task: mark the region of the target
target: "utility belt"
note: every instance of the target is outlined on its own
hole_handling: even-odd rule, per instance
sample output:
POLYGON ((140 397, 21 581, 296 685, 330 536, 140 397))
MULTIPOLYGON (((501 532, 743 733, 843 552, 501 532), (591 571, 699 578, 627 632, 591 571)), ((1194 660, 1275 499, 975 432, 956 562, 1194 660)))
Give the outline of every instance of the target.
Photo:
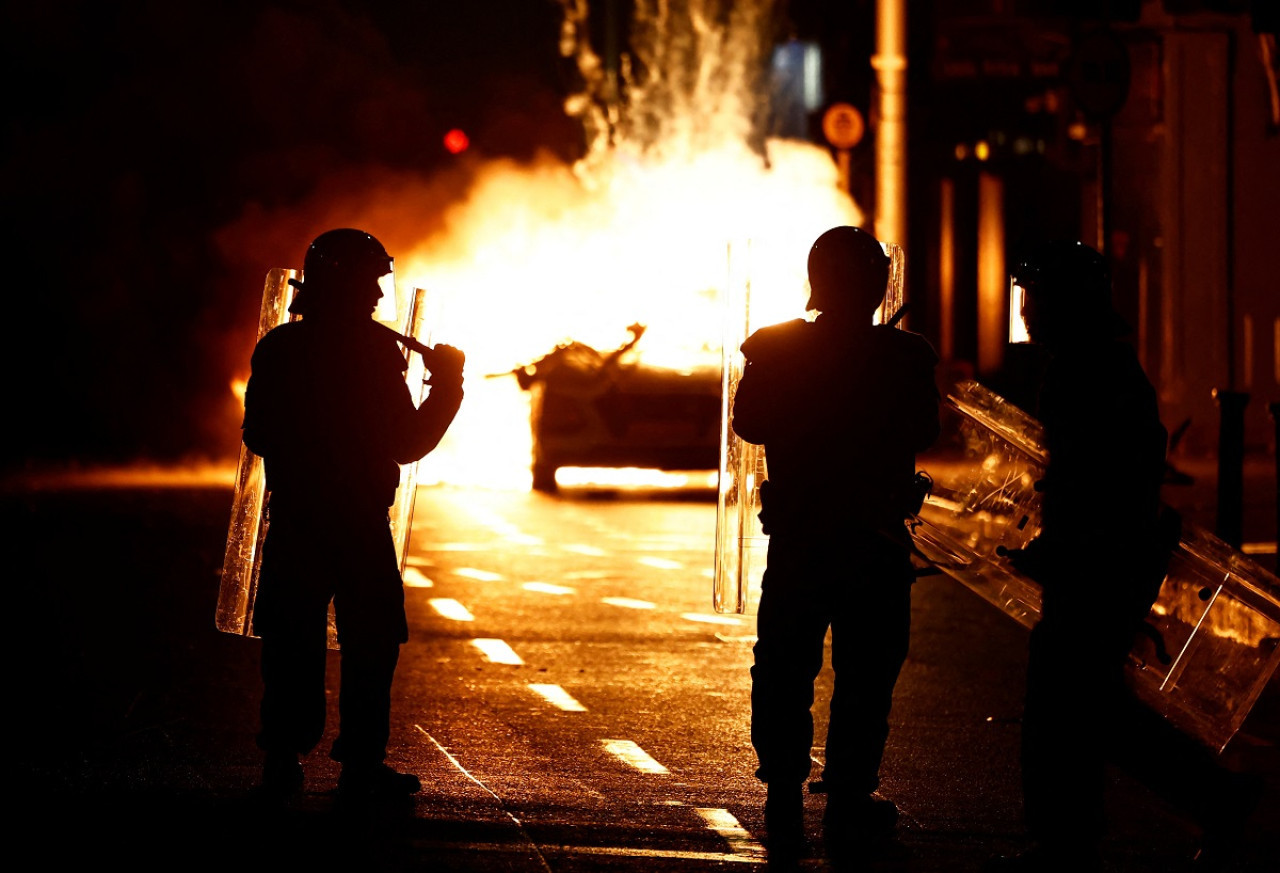
POLYGON ((907 518, 919 512, 932 481, 924 474, 916 474, 913 479, 893 488, 860 489, 853 487, 843 490, 837 488, 813 489, 789 487, 768 479, 760 485, 761 510, 759 517, 765 534, 824 534, 857 529, 872 531, 896 531, 907 518))

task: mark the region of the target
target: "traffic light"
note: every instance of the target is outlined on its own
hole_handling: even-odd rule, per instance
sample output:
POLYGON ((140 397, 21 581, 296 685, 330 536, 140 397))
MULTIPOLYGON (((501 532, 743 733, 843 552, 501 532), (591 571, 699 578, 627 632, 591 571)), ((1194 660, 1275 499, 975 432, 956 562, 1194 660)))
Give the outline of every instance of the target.
POLYGON ((450 130, 444 135, 443 143, 446 150, 450 153, 456 155, 461 153, 469 147, 469 138, 465 132, 460 129, 455 128, 450 130))

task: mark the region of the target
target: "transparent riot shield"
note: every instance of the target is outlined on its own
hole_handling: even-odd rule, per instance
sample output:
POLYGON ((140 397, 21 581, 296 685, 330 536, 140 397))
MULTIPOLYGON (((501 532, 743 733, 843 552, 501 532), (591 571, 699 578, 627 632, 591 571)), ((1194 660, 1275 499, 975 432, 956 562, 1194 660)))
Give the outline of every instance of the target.
POLYGON ((745 360, 739 348, 755 327, 752 323, 751 300, 752 245, 747 243, 729 249, 729 272, 725 296, 725 313, 722 348, 720 468, 718 480, 716 545, 713 587, 713 606, 716 613, 749 614, 756 608, 767 554, 767 538, 759 523, 760 487, 766 476, 764 447, 743 441, 732 429, 732 400, 745 368, 745 360))
MULTIPOLYGON (((743 441, 732 429, 732 401, 746 364, 739 347, 754 330, 780 321, 778 303, 794 301, 793 313, 802 308, 808 291, 803 287, 780 287, 768 267, 770 251, 756 241, 729 246, 722 353, 721 436, 717 508, 716 548, 713 584, 713 606, 717 613, 753 614, 757 606, 767 557, 768 538, 759 524, 760 486, 768 474, 764 447, 743 441)), ((891 323, 902 309, 905 259, 902 248, 892 243, 881 243, 890 259, 890 277, 885 298, 874 319, 877 324, 891 323)))
MULTIPOLYGON (((1235 734, 1280 662, 1280 579, 1211 534, 1185 521, 1182 535, 1157 598, 1129 657, 1126 676, 1136 695, 1181 730, 1219 752, 1235 734)), ((1040 423, 977 382, 960 383, 947 399, 948 413, 957 415, 964 449, 962 460, 929 462, 934 488, 911 527, 917 548, 934 564, 1023 625, 1033 626, 1041 613, 1040 585, 1015 571, 1003 552, 1023 547, 1040 529, 1040 494, 1033 489, 1048 460, 1040 423)), ((1109 556, 1097 555, 1100 565, 1109 556)))
MULTIPOLYGON (((218 630, 244 636, 251 636, 253 604, 255 600, 262 553, 261 547, 267 529, 265 472, 262 458, 251 451, 242 442, 240 451, 215 622, 218 630)), ((260 340, 270 330, 293 319, 288 310, 293 291, 288 280, 298 277, 298 271, 290 269, 271 269, 266 276, 256 339, 260 340)))
MULTIPOLYGON (((214 625, 221 631, 242 636, 252 636, 252 621, 262 557, 262 546, 270 523, 263 459, 241 444, 232 509, 214 625)), ((419 462, 402 465, 400 482, 389 516, 400 569, 403 574, 407 558, 419 462)), ((288 281, 301 275, 297 270, 276 268, 269 271, 265 283, 257 335, 259 340, 270 330, 293 319, 288 310, 294 292, 288 281)), ((395 321, 381 321, 394 315, 392 310, 380 308, 374 317, 398 332, 421 338, 416 332, 422 328, 425 294, 422 289, 415 289, 412 299, 404 302, 389 294, 395 302, 395 321)), ((426 372, 421 357, 407 353, 406 381, 415 404, 419 404, 424 397, 426 372)), ((330 648, 338 648, 336 629, 331 605, 329 620, 328 639, 330 648)))
MULTIPOLYGON (((401 573, 405 570, 409 547, 420 460, 401 465, 401 478, 395 499, 389 511, 390 521, 401 573)), ((426 290, 416 287, 408 310, 398 331, 431 346, 431 336, 425 332, 427 323, 426 290)), ((415 405, 420 405, 425 396, 428 373, 421 355, 407 352, 406 382, 415 405)), ((434 318, 429 323, 437 323, 434 318)))

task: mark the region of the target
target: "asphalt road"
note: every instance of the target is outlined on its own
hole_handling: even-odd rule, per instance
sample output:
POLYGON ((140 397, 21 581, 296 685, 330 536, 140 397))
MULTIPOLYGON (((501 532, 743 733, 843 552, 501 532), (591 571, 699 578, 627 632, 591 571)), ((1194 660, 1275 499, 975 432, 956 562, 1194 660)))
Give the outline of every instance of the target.
MULTIPOLYGON (((131 870, 474 870, 478 871, 705 870, 764 864, 762 801, 748 734, 748 685, 753 619, 713 615, 710 592, 715 506, 709 495, 579 492, 549 495, 440 487, 419 489, 407 586, 411 633, 396 679, 391 762, 420 774, 426 787, 408 809, 363 817, 344 814, 332 802, 338 767, 326 757, 328 738, 308 759, 305 794, 284 810, 266 811, 249 798, 260 765, 256 748, 257 642, 220 633, 212 626, 231 494, 225 487, 125 487, 12 491, 4 495, 9 610, 10 733, 19 761, 10 817, 11 854, 38 870, 122 865, 131 870)), ((991 853, 1021 847, 1017 747, 1027 632, 947 577, 925 577, 915 585, 911 652, 897 689, 881 790, 903 810, 898 846, 859 870, 976 872, 991 853)), ((1196 835, 1175 813, 1117 771, 1112 775, 1108 869, 1141 872, 1186 870, 1196 835)), ((1273 870, 1280 820, 1275 680, 1225 754, 1230 765, 1267 774, 1271 793, 1245 831, 1242 871, 1273 870)), ((806 801, 812 848, 801 869, 845 869, 826 855, 820 837, 821 796, 806 801)), ((829 672, 820 677, 816 758, 820 760, 829 672)))

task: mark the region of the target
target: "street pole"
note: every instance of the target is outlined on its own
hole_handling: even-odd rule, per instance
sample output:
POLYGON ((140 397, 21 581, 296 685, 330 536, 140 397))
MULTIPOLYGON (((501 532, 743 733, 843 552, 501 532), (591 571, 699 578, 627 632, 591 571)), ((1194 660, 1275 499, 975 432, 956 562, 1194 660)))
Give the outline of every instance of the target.
POLYGON ((1096 226, 1096 248, 1111 263, 1114 253, 1111 248, 1112 208, 1113 131, 1112 116, 1106 115, 1101 118, 1098 153, 1098 184, 1096 226))
POLYGON ((907 85, 906 70, 907 0, 877 0, 876 31, 876 52, 871 61, 877 80, 875 218, 875 236, 882 241, 897 243, 905 248, 907 244, 907 85))
MULTIPOLYGON (((1275 477, 1276 495, 1276 532, 1277 551, 1274 560, 1274 571, 1280 574, 1280 464, 1277 464, 1275 477)), ((1272 419, 1275 432, 1276 445, 1280 447, 1280 400, 1268 403, 1268 410, 1272 419)), ((1280 448, 1276 451, 1280 454, 1280 448)))
POLYGON ((1220 418, 1217 478, 1217 513, 1215 534, 1237 550, 1241 547, 1243 538, 1243 467, 1244 413, 1250 394, 1231 390, 1213 389, 1213 397, 1219 406, 1220 418))

